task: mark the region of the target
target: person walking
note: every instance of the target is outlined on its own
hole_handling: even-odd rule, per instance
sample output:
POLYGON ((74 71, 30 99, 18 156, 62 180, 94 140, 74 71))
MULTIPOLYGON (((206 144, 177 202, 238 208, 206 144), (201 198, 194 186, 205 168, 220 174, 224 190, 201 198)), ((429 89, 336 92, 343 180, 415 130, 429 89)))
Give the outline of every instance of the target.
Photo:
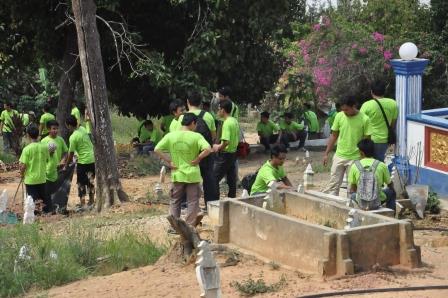
POLYGON ((337 148, 332 161, 330 181, 324 192, 334 195, 339 195, 339 190, 345 174, 349 166, 356 160, 360 160, 360 154, 357 145, 363 138, 370 138, 371 132, 371 127, 369 119, 366 115, 359 111, 356 107, 357 102, 354 96, 348 96, 340 101, 341 112, 336 115, 332 128, 332 132, 328 140, 327 147, 324 156, 323 163, 326 167, 328 163, 330 153, 337 141, 337 148))
POLYGON ((51 197, 56 191, 56 187, 58 176, 58 169, 63 159, 65 158, 68 151, 68 148, 63 138, 58 135, 59 123, 55 120, 51 120, 47 122, 47 127, 49 131, 49 135, 41 140, 41 143, 46 144, 49 148, 50 156, 47 162, 46 169, 46 190, 47 196, 51 197))
POLYGON ((224 120, 222 126, 221 134, 219 138, 220 144, 215 144, 213 147, 213 151, 217 153, 214 166, 214 170, 217 188, 219 194, 219 182, 225 175, 229 189, 227 197, 236 198, 237 175, 236 168, 236 152, 239 140, 239 136, 240 130, 238 122, 235 118, 231 116, 232 108, 232 102, 228 100, 224 100, 219 103, 218 116, 224 120))
POLYGON ((372 128, 372 133, 371 138, 374 143, 374 158, 380 161, 384 162, 386 152, 390 144, 395 143, 394 136, 395 138, 395 126, 398 115, 398 106, 395 100, 384 97, 386 86, 383 81, 375 81, 371 86, 371 94, 373 99, 366 101, 361 107, 360 111, 369 117, 372 128))
POLYGON ((23 149, 19 160, 20 164, 20 173, 24 180, 27 194, 32 197, 34 202, 43 201, 43 213, 51 213, 53 210, 52 202, 46 191, 46 173, 47 163, 50 158, 49 149, 47 144, 41 143, 38 141, 39 135, 39 129, 33 125, 27 128, 27 134, 31 142, 23 149))
POLYGON ((199 166, 200 162, 211 153, 211 149, 210 145, 201 134, 195 132, 197 121, 197 116, 192 113, 186 113, 183 118, 181 124, 181 129, 171 132, 164 136, 155 148, 154 153, 167 163, 172 170, 172 186, 170 192, 170 214, 177 218, 181 216, 181 203, 184 196, 187 198, 187 211, 186 222, 192 226, 196 226, 202 217, 200 213, 199 204, 199 199, 201 195, 200 183, 202 179, 199 166), (169 153, 169 157, 165 152, 169 153))
POLYGON ((94 184, 95 176, 95 159, 93 145, 87 132, 83 127, 79 127, 76 119, 73 115, 66 118, 66 125, 70 133, 68 155, 65 162, 64 170, 66 170, 67 166, 72 162, 75 152, 77 156, 77 165, 76 169, 77 177, 78 194, 80 201, 80 208, 86 208, 85 197, 88 191, 89 197, 88 205, 91 207, 94 203, 94 198, 95 188, 94 184))

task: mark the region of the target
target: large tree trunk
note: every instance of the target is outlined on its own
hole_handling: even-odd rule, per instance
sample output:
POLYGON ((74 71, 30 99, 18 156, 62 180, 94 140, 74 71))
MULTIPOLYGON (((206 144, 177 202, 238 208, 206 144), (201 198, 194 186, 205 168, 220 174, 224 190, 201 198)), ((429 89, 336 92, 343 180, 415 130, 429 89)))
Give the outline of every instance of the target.
POLYGON ((60 123, 59 134, 68 142, 69 132, 65 125, 65 121, 71 112, 71 106, 74 96, 74 91, 79 72, 79 62, 77 58, 78 50, 75 28, 71 26, 66 27, 66 41, 63 59, 63 72, 60 79, 59 84, 60 96, 58 102, 56 113, 56 120, 60 123))
POLYGON ((87 109, 91 119, 93 137, 95 149, 96 171, 96 184, 97 206, 98 211, 101 211, 103 205, 107 207, 113 204, 115 195, 117 195, 120 201, 128 201, 128 197, 122 188, 119 177, 111 126, 107 96, 106 84, 100 45, 100 40, 96 22, 96 6, 93 0, 72 0, 72 8, 74 13, 78 39, 78 44, 87 109))

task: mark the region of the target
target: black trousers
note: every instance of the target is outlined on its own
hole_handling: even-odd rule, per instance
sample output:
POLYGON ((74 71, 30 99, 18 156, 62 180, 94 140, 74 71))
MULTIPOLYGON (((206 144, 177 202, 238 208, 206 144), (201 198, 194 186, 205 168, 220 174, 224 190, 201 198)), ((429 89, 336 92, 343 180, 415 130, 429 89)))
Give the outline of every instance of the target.
POLYGON ((52 201, 46 192, 46 183, 42 183, 44 184, 30 185, 25 184, 27 194, 32 197, 34 202, 39 201, 37 200, 42 200, 44 205, 43 208, 43 212, 45 213, 49 213, 53 211, 52 201))
POLYGON ((53 182, 48 180, 46 182, 46 194, 51 200, 52 198, 52 196, 57 190, 58 183, 57 180, 53 182))
POLYGON ((221 152, 216 155, 214 166, 214 172, 216 181, 216 185, 219 195, 219 183, 222 178, 226 176, 227 183, 229 188, 228 197, 232 198, 236 198, 236 192, 237 176, 235 162, 236 164, 236 153, 231 153, 221 152))
POLYGON ((270 150, 270 144, 272 144, 276 143, 278 138, 278 134, 276 134, 266 137, 260 137, 260 143, 265 146, 265 150, 270 150))
POLYGON ((219 200, 219 190, 216 185, 215 176, 213 172, 214 162, 214 156, 208 156, 202 160, 199 165, 200 167, 201 174, 203 181, 203 185, 204 201, 207 209, 207 202, 215 200, 219 200))
POLYGON ((81 198, 85 196, 88 191, 90 195, 94 193, 95 166, 95 163, 89 164, 79 164, 78 162, 77 167, 77 178, 78 192, 78 196, 81 198))
POLYGON ((299 140, 299 145, 298 149, 304 147, 307 135, 307 132, 304 130, 293 133, 283 133, 282 136, 282 143, 288 144, 287 145, 288 148, 289 146, 289 142, 293 142, 299 140))

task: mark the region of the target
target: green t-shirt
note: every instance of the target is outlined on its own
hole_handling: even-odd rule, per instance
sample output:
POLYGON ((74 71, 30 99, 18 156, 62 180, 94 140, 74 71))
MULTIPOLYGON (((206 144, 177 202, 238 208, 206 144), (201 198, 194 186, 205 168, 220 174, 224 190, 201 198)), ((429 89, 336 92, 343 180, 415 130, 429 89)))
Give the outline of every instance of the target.
MULTIPOLYGON (((386 165, 382 162, 380 162, 376 169, 375 175, 377 180, 378 186, 380 190, 386 185, 391 184, 391 179, 390 174, 386 165)), ((356 165, 352 164, 347 178, 350 185, 355 184, 353 185, 358 185, 360 177, 360 172, 356 165)), ((375 160, 374 158, 365 158, 360 160, 361 165, 364 167, 372 166, 372 165, 375 160)), ((381 202, 386 200, 386 196, 384 192, 380 191, 381 202)))
POLYGON ((332 109, 329 113, 328 118, 327 118, 330 128, 331 128, 334 122, 334 120, 336 116, 337 112, 338 113, 336 109, 332 109))
POLYGON ((164 136, 156 146, 155 150, 167 151, 170 154, 172 162, 178 169, 172 171, 172 181, 175 182, 194 183, 198 183, 202 181, 199 165, 195 166, 191 165, 191 161, 197 158, 198 155, 204 150, 205 150, 211 147, 201 134, 195 132, 183 130, 180 130, 171 132, 164 136))
POLYGON ((12 119, 13 115, 19 115, 17 111, 12 109, 8 112, 7 110, 3 110, 1 114, 0 115, 0 120, 3 124, 2 132, 12 132, 13 127, 14 129, 14 124, 12 119))
POLYGON ((52 137, 48 136, 41 140, 41 143, 48 145, 48 144, 53 143, 56 145, 56 149, 52 156, 51 153, 47 162, 46 170, 47 180, 53 182, 57 180, 58 176, 57 167, 61 161, 64 154, 68 152, 67 146, 63 138, 59 136, 53 139, 52 137))
POLYGON ((71 115, 75 117, 77 120, 78 126, 81 125, 81 115, 79 109, 77 107, 73 107, 71 111, 71 115))
MULTIPOLYGON (((387 126, 380 108, 375 100, 371 99, 373 100, 366 101, 362 106, 360 110, 369 117, 372 128, 372 133, 371 138, 374 143, 387 143, 388 137, 388 131, 387 126)), ((396 101, 392 99, 387 98, 383 98, 378 100, 383 108, 388 120, 390 126, 391 122, 397 119, 398 115, 398 107, 396 101)))
POLYGON ((304 114, 304 119, 305 117, 307 124, 308 122, 308 131, 311 132, 316 133, 314 132, 319 132, 320 128, 318 119, 316 113, 315 113, 312 111, 306 111, 304 114))
POLYGON ((26 165, 25 175, 24 182, 27 185, 33 185, 42 184, 46 183, 46 168, 47 162, 49 158, 49 153, 47 145, 37 142, 33 142, 26 146, 23 150, 19 160, 22 163, 26 165))
POLYGON ((165 130, 165 134, 167 134, 169 132, 169 128, 174 118, 174 115, 170 114, 162 117, 161 122, 161 130, 163 125, 165 130))
POLYGON ((238 145, 239 141, 239 137, 240 131, 238 121, 233 117, 229 116, 223 123, 221 137, 221 141, 227 141, 229 142, 225 149, 224 148, 224 152, 232 153, 236 152, 238 145))
POLYGON ((346 116, 344 112, 339 112, 336 116, 331 130, 339 133, 337 144, 337 149, 335 154, 339 157, 344 159, 351 160, 355 160, 360 159, 360 154, 357 145, 365 136, 371 136, 371 127, 369 119, 366 115, 360 112, 354 116, 350 117, 346 116))
POLYGON ((159 142, 162 136, 160 132, 155 128, 153 126, 153 130, 151 131, 150 131, 143 126, 142 128, 141 126, 140 132, 139 139, 141 143, 144 143, 150 141, 155 145, 159 142))
POLYGON ((91 164, 95 162, 93 145, 86 131, 82 126, 72 133, 69 139, 69 152, 75 152, 78 157, 78 164, 91 164))
MULTIPOLYGON (((211 113, 207 112, 205 112, 203 116, 203 119, 206 124, 211 132, 216 132, 216 127, 215 120, 211 113)), ((197 117, 201 112, 203 110, 198 109, 196 110, 189 111, 189 113, 192 113, 196 115, 197 117)), ((182 123, 183 117, 183 115, 181 115, 178 120, 179 123, 182 123)), ((180 130, 180 127, 179 128, 180 130)))
MULTIPOLYGON (((231 100, 232 104, 232 108, 231 111, 230 116, 238 120, 239 118, 239 107, 232 101, 231 100)), ((222 121, 224 121, 225 120, 217 115, 215 115, 217 120, 222 121)))
POLYGON ((304 125, 302 124, 296 123, 298 122, 293 121, 292 120, 290 124, 285 123, 287 122, 283 120, 280 123, 280 129, 285 132, 287 133, 291 133, 300 131, 304 129, 304 125))
POLYGON ((86 133, 91 134, 91 124, 90 119, 89 121, 85 121, 84 125, 85 127, 86 133))
MULTIPOLYGON (((173 119, 171 123, 169 128, 169 132, 172 132, 180 130, 182 126, 180 120, 179 122, 180 118, 179 116, 179 119, 173 119)), ((182 115, 181 116, 182 118, 182 115)))
POLYGON ((267 192, 268 188, 268 184, 272 181, 278 181, 282 179, 287 176, 282 165, 277 168, 271 165, 269 159, 259 170, 254 183, 251 189, 251 194, 258 193, 262 193, 267 192))
POLYGON ((24 114, 20 114, 20 118, 21 116, 23 126, 28 126, 29 122, 30 122, 29 119, 29 115, 25 113, 24 114))
POLYGON ((274 121, 269 120, 267 123, 259 122, 258 123, 256 128, 258 133, 262 136, 265 137, 269 137, 275 133, 273 132, 278 132, 279 128, 278 125, 273 122, 274 121))
POLYGON ((49 113, 45 113, 41 116, 40 120, 40 124, 44 125, 43 126, 41 134, 43 135, 48 134, 48 130, 46 126, 47 122, 51 120, 55 120, 55 116, 53 114, 49 113))

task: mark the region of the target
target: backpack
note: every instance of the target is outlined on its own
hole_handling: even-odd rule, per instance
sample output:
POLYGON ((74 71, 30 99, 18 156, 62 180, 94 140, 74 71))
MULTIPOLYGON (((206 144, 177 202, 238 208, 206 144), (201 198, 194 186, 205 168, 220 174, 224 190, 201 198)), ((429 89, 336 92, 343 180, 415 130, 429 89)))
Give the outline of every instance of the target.
POLYGON ((243 188, 249 192, 250 195, 251 189, 255 181, 258 174, 258 169, 256 172, 245 175, 241 181, 241 184, 243 188))
POLYGON ((381 204, 380 201, 380 191, 375 174, 377 168, 380 162, 377 160, 375 160, 372 165, 364 168, 360 162, 360 161, 353 162, 360 172, 360 178, 358 182, 356 195, 356 199, 360 209, 365 210, 374 210, 379 208, 381 204))
POLYGON ((207 124, 203 118, 204 114, 205 116, 206 111, 201 110, 201 111, 198 116, 196 124, 196 132, 201 134, 210 145, 213 143, 212 136, 211 132, 207 124))

